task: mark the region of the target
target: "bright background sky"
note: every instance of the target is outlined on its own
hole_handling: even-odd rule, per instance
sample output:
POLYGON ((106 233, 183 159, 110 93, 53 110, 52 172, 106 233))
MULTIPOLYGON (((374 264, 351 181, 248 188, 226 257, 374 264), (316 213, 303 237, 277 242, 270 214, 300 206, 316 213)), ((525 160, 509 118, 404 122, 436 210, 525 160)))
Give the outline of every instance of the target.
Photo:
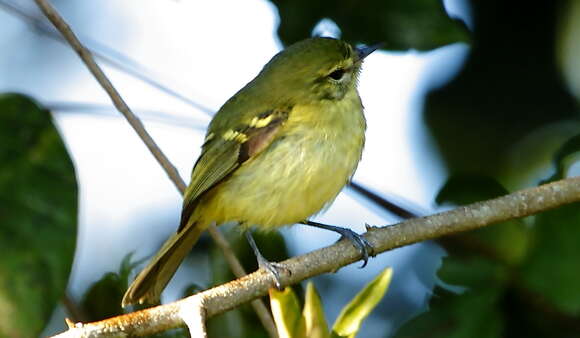
MULTIPOLYGON (((97 44, 104 44, 148 69, 140 71, 214 111, 226 100, 256 75, 261 68, 282 46, 275 33, 279 20, 275 6, 264 0, 234 1, 183 1, 104 0, 96 2, 57 2, 57 7, 86 44, 114 58, 97 44)), ((78 109, 54 109, 54 116, 74 160, 80 185, 79 237, 69 292, 76 299, 105 272, 118 270, 120 262, 128 252, 135 251, 136 259, 151 255, 177 225, 181 204, 180 195, 126 122, 110 109, 89 112, 78 109)), ((425 53, 411 51, 403 53, 376 52, 366 59, 360 81, 360 93, 365 106, 368 123, 367 144, 355 180, 386 196, 393 196, 426 213, 434 212, 433 199, 446 177, 423 123, 421 113, 425 93, 449 80, 459 69, 468 51, 468 46, 456 44, 425 53)), ((70 49, 33 31, 21 20, 0 10, 0 92, 17 91, 30 95, 49 107, 63 107, 65 103, 110 105, 109 99, 70 49)), ((341 307, 378 272, 388 266, 394 266, 394 277, 391 292, 403 292, 406 305, 392 309, 393 315, 389 320, 371 317, 365 325, 366 332, 385 332, 396 322, 422 307, 430 294, 433 275, 443 251, 428 243, 404 248, 380 255, 363 270, 350 266, 327 278, 340 278, 340 290, 322 289, 328 319, 333 321, 341 307)), ((205 124, 210 120, 207 114, 101 62, 107 74, 130 106, 143 117, 147 129, 186 181, 199 151, 205 124)), ((317 219, 332 224, 349 226, 362 233, 365 223, 383 225, 397 221, 343 192, 328 211, 317 219)), ((283 231, 292 254, 301 254, 332 243, 338 238, 335 234, 299 225, 283 231)), ((447 10, 454 15, 468 12, 461 0, 445 2, 447 10)), ((165 302, 174 299, 185 282, 177 278, 166 294, 165 302)), ((195 275, 201 283, 207 282, 208 274, 180 269, 178 275, 195 275)), ((336 32, 331 21, 317 27, 316 32, 336 32)), ((384 306, 400 306, 398 302, 386 299, 384 306)), ((116 59, 130 68, 131 60, 116 59)), ((31 2, 25 7, 37 12, 31 2)))

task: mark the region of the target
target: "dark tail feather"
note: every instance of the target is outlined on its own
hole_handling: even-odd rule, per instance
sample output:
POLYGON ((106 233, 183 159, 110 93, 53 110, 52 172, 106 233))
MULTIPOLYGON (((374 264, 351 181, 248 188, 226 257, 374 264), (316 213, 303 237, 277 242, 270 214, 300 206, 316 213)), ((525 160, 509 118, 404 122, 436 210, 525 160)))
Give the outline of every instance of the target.
POLYGON ((168 239, 156 255, 142 271, 138 275, 125 293, 122 302, 123 307, 133 304, 154 303, 158 301, 161 293, 172 277, 180 264, 196 242, 205 228, 193 223, 168 239))

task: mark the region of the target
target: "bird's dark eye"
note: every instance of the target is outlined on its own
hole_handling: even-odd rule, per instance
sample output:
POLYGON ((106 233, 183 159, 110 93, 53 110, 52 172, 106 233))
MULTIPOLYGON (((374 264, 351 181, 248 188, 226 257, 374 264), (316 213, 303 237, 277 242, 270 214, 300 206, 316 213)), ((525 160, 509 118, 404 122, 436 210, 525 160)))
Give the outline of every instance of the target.
POLYGON ((345 70, 341 68, 335 70, 328 75, 331 79, 336 80, 341 80, 345 73, 345 70))

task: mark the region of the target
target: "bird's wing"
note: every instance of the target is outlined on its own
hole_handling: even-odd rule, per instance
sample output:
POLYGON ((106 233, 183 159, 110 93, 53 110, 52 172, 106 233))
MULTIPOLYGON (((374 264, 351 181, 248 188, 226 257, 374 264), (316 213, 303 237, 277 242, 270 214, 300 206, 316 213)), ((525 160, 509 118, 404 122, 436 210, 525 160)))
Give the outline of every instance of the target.
POLYGON ((275 137, 276 133, 287 119, 290 109, 284 110, 270 110, 255 116, 245 124, 236 129, 231 129, 219 132, 210 130, 202 148, 202 152, 193 169, 190 183, 185 192, 180 226, 178 232, 186 226, 190 217, 198 203, 199 198, 206 192, 218 184, 237 169, 244 162, 256 156, 271 144, 275 137))

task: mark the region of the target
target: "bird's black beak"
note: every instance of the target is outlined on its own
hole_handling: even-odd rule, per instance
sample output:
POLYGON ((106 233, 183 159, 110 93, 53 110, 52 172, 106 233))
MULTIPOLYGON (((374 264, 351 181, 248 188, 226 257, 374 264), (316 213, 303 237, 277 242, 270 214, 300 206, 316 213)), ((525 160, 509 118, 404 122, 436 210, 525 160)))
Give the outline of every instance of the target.
POLYGON ((383 42, 368 46, 364 46, 358 47, 357 46, 356 51, 358 58, 358 62, 362 61, 365 58, 376 50, 384 46, 383 42))

